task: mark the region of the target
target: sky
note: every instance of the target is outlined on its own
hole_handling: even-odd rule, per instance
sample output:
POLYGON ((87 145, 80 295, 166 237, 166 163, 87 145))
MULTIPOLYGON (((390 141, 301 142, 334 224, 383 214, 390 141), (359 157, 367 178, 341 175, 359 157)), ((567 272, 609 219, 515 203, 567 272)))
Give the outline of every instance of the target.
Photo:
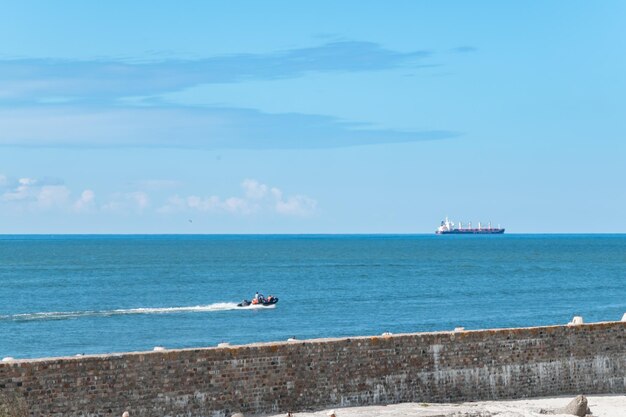
POLYGON ((456 221, 499 224, 512 233, 626 233, 626 24, 626 4, 622 1, 472 1, 314 1, 182 1, 54 1, 1 2, 0 42, 0 233, 432 233, 446 215, 456 221))

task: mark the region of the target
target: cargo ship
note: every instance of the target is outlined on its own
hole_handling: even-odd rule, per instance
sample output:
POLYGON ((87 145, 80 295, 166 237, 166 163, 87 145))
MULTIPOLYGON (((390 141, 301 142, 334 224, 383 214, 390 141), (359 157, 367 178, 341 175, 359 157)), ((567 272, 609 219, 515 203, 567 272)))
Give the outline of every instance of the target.
POLYGON ((498 225, 498 227, 492 227, 490 221, 486 227, 482 226, 479 221, 477 228, 473 228, 471 222, 469 222, 467 227, 463 226, 462 221, 457 225, 446 217, 441 223, 441 224, 434 233, 439 234, 503 234, 505 230, 498 225))

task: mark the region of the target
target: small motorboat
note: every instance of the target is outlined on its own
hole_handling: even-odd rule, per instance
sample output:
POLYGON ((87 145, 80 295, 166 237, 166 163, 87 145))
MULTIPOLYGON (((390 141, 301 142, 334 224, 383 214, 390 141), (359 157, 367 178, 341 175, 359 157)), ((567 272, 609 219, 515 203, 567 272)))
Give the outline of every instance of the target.
POLYGON ((241 303, 237 304, 238 307, 259 306, 265 306, 265 307, 274 305, 279 301, 278 297, 270 297, 266 298, 260 299, 255 304, 253 301, 245 300, 244 299, 241 303))

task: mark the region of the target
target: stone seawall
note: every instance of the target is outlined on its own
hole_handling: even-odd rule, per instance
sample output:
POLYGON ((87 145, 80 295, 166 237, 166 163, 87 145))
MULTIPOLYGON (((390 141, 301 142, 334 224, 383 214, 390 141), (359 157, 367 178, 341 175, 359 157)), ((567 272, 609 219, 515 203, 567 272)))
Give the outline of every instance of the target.
POLYGON ((444 402, 579 394, 626 393, 626 322, 609 322, 583 325, 413 334, 271 343, 217 348, 191 349, 14 361, 0 363, 0 390, 25 396, 33 416, 120 416, 125 409, 132 416, 227 416, 238 411, 250 414, 293 411, 326 407, 415 402, 444 402))

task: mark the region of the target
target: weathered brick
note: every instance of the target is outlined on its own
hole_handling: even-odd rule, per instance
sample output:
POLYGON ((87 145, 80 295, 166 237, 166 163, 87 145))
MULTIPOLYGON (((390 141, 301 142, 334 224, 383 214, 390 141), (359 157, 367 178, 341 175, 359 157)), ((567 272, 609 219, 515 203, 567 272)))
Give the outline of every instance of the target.
POLYGON ((0 390, 10 390, 24 394, 33 416, 51 415, 76 416, 119 416, 126 409, 134 416, 221 416, 240 411, 250 414, 304 410, 335 406, 382 404, 412 401, 431 402, 500 399, 585 393, 585 394, 626 393, 626 322, 611 322, 584 325, 455 332, 424 333, 377 337, 366 337, 257 344, 219 348, 192 349, 30 360, 0 363, 0 390))

